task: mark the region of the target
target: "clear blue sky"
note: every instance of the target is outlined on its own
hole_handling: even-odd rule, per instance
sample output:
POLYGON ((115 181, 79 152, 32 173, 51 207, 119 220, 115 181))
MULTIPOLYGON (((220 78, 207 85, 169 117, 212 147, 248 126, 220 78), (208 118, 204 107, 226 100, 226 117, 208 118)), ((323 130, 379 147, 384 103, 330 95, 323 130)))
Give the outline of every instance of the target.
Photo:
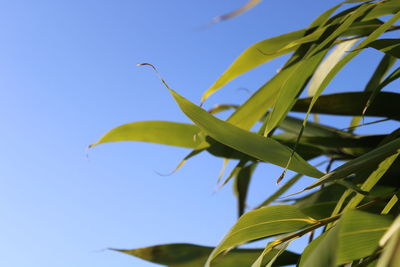
MULTIPOLYGON (((256 8, 238 18, 215 25, 205 30, 197 30, 212 18, 242 5, 246 0, 194 1, 173 0, 167 1, 109 0, 99 1, 89 0, 49 1, 14 0, 0 2, 0 25, 1 29, 0 56, 0 109, 2 128, 0 135, 0 266, 15 267, 67 267, 156 266, 131 257, 104 250, 108 247, 133 248, 172 242, 187 242, 205 245, 216 245, 236 219, 236 206, 230 185, 215 193, 216 179, 223 161, 205 154, 189 162, 176 174, 165 178, 156 173, 169 173, 188 151, 183 149, 140 143, 119 143, 102 145, 90 151, 87 160, 85 148, 110 129, 124 123, 142 120, 166 120, 188 122, 150 68, 136 68, 135 63, 150 62, 155 65, 172 87, 186 97, 198 103, 201 95, 225 69, 241 51, 253 43, 275 35, 307 26, 314 17, 339 1, 286 0, 282 1, 265 1, 256 8)), ((277 60, 231 83, 222 91, 211 98, 206 107, 222 102, 237 103, 249 96, 244 87, 253 92, 282 65, 283 60, 277 60)), ((250 205, 257 205, 275 186, 275 180, 279 175, 279 168, 262 167, 251 189, 250 205)), ((360 91, 366 81, 345 76, 342 83, 360 91)), ((359 60, 358 65, 361 74, 364 68, 359 60)))

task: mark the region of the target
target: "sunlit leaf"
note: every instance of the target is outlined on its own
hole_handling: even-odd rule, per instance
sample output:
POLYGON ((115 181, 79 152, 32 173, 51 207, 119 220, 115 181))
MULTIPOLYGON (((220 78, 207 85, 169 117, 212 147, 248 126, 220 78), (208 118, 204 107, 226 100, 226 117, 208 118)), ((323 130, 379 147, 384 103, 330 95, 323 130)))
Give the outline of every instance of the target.
POLYGON ((220 243, 211 254, 207 262, 206 266, 210 266, 211 261, 220 254, 225 251, 252 240, 275 235, 281 234, 298 230, 308 225, 316 223, 315 220, 305 215, 295 207, 288 205, 279 205, 275 206, 265 207, 259 209, 253 210, 244 214, 231 229, 220 243))
MULTIPOLYGON (((285 166, 287 160, 292 153, 291 149, 270 138, 266 138, 257 134, 243 130, 217 118, 195 105, 172 90, 169 90, 184 113, 201 129, 217 141, 222 143, 250 156, 279 166, 285 166)), ((296 154, 292 163, 289 167, 290 169, 303 174, 314 177, 321 177, 323 174, 307 162, 297 154, 296 154)))
POLYGON ((379 240, 391 224, 391 217, 372 214, 355 210, 344 213, 337 225, 310 243, 303 253, 300 262, 300 267, 317 266, 336 266, 347 263, 368 256, 373 253, 378 246, 379 240))
POLYGON ((95 143, 89 146, 92 147, 103 143, 125 141, 138 141, 155 143, 188 148, 195 148, 200 144, 201 140, 198 136, 200 130, 197 126, 190 124, 172 122, 162 121, 144 121, 140 122, 135 122, 122 125, 111 130, 102 137, 95 143))
MULTIPOLYGON (((251 46, 242 53, 232 64, 202 96, 202 102, 230 81, 250 70, 275 58, 294 51, 302 44, 314 42, 318 40, 328 27, 332 27, 336 23, 341 22, 341 17, 337 18, 330 24, 324 28, 318 28, 321 24, 325 23, 327 19, 340 5, 339 4, 318 18, 311 24, 309 29, 304 29, 268 39, 257 43, 251 46)), ((340 36, 353 36, 355 35, 366 36, 381 25, 372 20, 376 17, 372 16, 368 18, 372 21, 356 23, 341 33, 340 36)))
POLYGON ((326 76, 339 61, 351 48, 359 39, 352 39, 345 42, 340 43, 327 57, 319 66, 314 73, 309 86, 308 91, 308 96, 313 96, 319 87, 326 76))
POLYGON ((306 32, 306 30, 300 30, 262 41, 253 45, 244 51, 232 64, 210 88, 203 94, 202 99, 203 103, 208 97, 234 78, 254 68, 271 60, 272 59, 293 51, 295 47, 290 48, 285 50, 281 50, 282 47, 303 36, 306 32))
MULTIPOLYGON (((398 152, 388 157, 380 162, 376 170, 373 171, 368 177, 362 185, 360 189, 364 191, 369 192, 378 182, 387 171, 396 159, 400 153, 399 149, 398 152)), ((361 194, 357 193, 350 201, 344 209, 344 211, 357 207, 358 204, 362 201, 365 196, 361 194)))

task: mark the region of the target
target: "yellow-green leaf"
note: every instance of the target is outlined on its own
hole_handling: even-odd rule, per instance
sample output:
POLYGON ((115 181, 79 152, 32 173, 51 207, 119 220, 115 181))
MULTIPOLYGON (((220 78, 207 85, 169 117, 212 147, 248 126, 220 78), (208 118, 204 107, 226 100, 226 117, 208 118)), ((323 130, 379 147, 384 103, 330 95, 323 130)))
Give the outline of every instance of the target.
MULTIPOLYGON (((207 134, 219 142, 250 156, 285 168, 288 159, 292 153, 291 149, 270 138, 266 138, 257 134, 238 128, 231 124, 221 120, 213 116, 206 111, 192 103, 178 94, 174 90, 169 89, 178 104, 183 112, 202 130, 207 134)), ((311 165, 296 153, 289 167, 291 170, 313 177, 320 177, 324 174, 311 165)))
POLYGON ((89 146, 92 147, 103 143, 125 141, 138 141, 155 143, 188 148, 197 148, 201 142, 201 138, 197 135, 200 133, 200 129, 196 125, 164 121, 143 121, 141 122, 135 122, 122 125, 113 129, 108 132, 95 143, 89 146))
POLYGON ((308 225, 316 223, 317 221, 305 215, 298 209, 289 205, 279 205, 275 206, 265 207, 248 212, 241 216, 235 225, 231 229, 220 243, 211 254, 205 266, 210 266, 211 261, 220 254, 225 251, 233 248, 237 246, 256 239, 282 234, 298 230, 308 225))
POLYGON ((340 220, 335 226, 313 241, 307 246, 302 255, 299 267, 318 266, 323 266, 332 267, 348 263, 355 260, 366 257, 372 254, 378 246, 379 240, 389 227, 392 220, 390 216, 385 216, 367 213, 356 210, 352 210, 343 214, 340 220))

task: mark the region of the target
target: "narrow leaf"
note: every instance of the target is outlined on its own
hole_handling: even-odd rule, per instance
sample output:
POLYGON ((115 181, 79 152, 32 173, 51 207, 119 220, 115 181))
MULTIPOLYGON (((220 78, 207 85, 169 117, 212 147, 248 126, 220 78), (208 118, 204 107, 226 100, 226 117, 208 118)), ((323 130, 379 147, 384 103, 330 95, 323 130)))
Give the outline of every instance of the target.
POLYGON ((340 220, 335 226, 313 241, 307 246, 302 255, 300 262, 300 267, 317 266, 336 266, 369 256, 378 248, 378 241, 389 227, 392 221, 390 217, 372 214, 356 210, 352 210, 343 214, 340 220))
MULTIPOLYGON (((333 171, 327 174, 311 185, 306 188, 306 190, 310 189, 325 183, 329 181, 333 181, 339 179, 345 178, 350 175, 365 168, 369 168, 372 166, 376 166, 383 161, 388 158, 392 159, 391 156, 396 155, 396 158, 400 147, 400 138, 398 138, 369 152, 355 159, 351 160, 344 164, 339 167, 333 171)), ((383 163, 382 169, 385 169, 390 162, 389 159, 384 165, 383 163)), ((379 167, 376 173, 376 177, 379 177, 380 173, 379 167)), ((363 191, 369 191, 364 188, 363 191)))
POLYGON ((246 213, 241 217, 211 254, 205 266, 209 267, 212 260, 217 256, 223 252, 250 241, 257 239, 281 234, 298 230, 308 225, 316 223, 317 221, 305 215, 296 208, 289 205, 278 205, 276 206, 266 207, 250 211, 246 213))
MULTIPOLYGON (((400 150, 397 150, 399 151, 395 154, 388 157, 379 163, 379 165, 377 169, 373 171, 362 185, 361 190, 368 192, 372 189, 387 171, 391 166, 398 156, 400 152, 400 150)), ((344 209, 344 211, 357 207, 358 204, 364 199, 365 195, 358 193, 350 200, 350 201, 344 209)))
MULTIPOLYGON (((366 103, 371 94, 370 92, 349 92, 347 93, 339 93, 320 96, 311 110, 312 113, 335 115, 357 116, 361 116, 366 103)), ((369 108, 365 115, 367 116, 382 117, 398 120, 400 120, 400 111, 398 108, 398 103, 400 103, 400 94, 388 92, 380 92, 377 96, 369 108)), ((300 112, 307 112, 309 106, 311 102, 311 98, 298 99, 291 111, 300 112)))
POLYGON ((368 47, 371 47, 378 50, 382 52, 390 55, 397 58, 400 58, 400 39, 381 39, 374 41, 369 44, 368 43, 368 47))
POLYGON ((109 142, 130 141, 140 141, 189 148, 196 148, 201 142, 201 138, 196 138, 200 132, 200 130, 197 126, 190 124, 172 122, 162 121, 144 121, 140 122, 137 122, 125 124, 117 127, 111 130, 102 137, 95 143, 90 145, 90 147, 109 142))
POLYGON ((353 39, 341 43, 335 48, 319 66, 316 70, 313 76, 308 89, 308 95, 313 96, 327 75, 339 61, 350 49, 359 39, 353 39))
MULTIPOLYGON (((218 141, 241 152, 258 159, 264 161, 280 166, 285 166, 287 160, 292 153, 291 149, 270 138, 266 138, 251 132, 246 131, 232 125, 213 116, 204 110, 189 101, 170 89, 170 91, 183 112, 201 129, 213 138, 218 141)), ((289 167, 292 170, 313 177, 321 177, 323 174, 307 162, 296 153, 294 159, 289 167)))
MULTIPOLYGON (((190 244, 180 243, 182 244, 172 244, 160 245, 136 249, 127 250, 121 249, 113 249, 113 250, 137 257, 147 261, 171 267, 203 267, 209 254, 213 251, 214 247, 208 247, 190 244)), ((218 257, 213 261, 213 266, 218 267, 233 266, 231 267, 250 266, 262 251, 262 249, 234 249, 229 254, 218 257)), ((278 258, 274 266, 282 266, 294 264, 298 261, 299 255, 295 253, 287 251, 284 251, 281 257, 278 258)), ((270 259, 280 252, 277 248, 269 258, 270 259)))

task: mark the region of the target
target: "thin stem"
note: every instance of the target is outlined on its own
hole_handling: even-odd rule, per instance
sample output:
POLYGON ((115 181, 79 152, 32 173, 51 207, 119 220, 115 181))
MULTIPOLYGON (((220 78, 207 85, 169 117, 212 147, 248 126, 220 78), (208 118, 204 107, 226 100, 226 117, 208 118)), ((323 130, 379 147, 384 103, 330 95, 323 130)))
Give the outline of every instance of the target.
POLYGON ((344 131, 357 128, 359 127, 373 124, 386 121, 391 120, 388 118, 384 119, 383 119, 370 122, 366 123, 364 123, 354 126, 342 129, 340 130, 343 131, 344 131))

